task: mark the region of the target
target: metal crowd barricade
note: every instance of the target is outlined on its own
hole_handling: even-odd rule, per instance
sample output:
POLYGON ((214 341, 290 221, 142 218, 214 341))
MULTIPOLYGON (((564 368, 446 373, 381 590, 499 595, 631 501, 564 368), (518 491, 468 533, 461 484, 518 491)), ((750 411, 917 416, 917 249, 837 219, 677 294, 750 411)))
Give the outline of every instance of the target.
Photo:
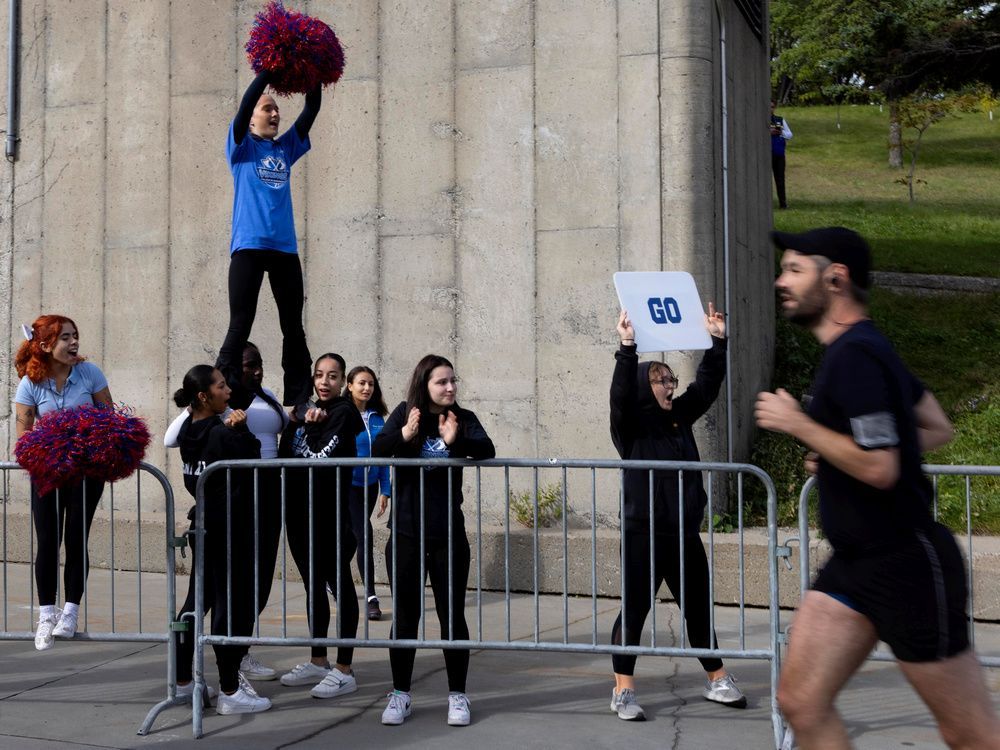
MULTIPOLYGON (((971 477, 976 476, 987 476, 1000 477, 1000 466, 922 465, 923 472, 932 477, 934 518, 938 518, 939 488, 939 478, 943 476, 956 476, 965 478, 965 553, 967 564, 967 583, 969 595, 969 627, 971 645, 975 647, 975 606, 972 517, 972 498, 971 477)), ((810 477, 801 490, 799 500, 799 521, 800 567, 799 571, 801 592, 807 591, 811 584, 809 509, 810 496, 817 485, 815 477, 810 477)), ((870 661, 894 661, 893 655, 877 647, 869 656, 870 661)), ((979 655, 980 664, 989 667, 1000 667, 1000 655, 979 655)))
MULTIPOLYGON (((156 467, 142 462, 134 478, 134 506, 127 502, 129 493, 120 490, 116 499, 116 483, 107 484, 99 504, 106 512, 108 543, 106 566, 93 564, 97 549, 88 537, 86 526, 81 524, 83 550, 89 549, 90 574, 84 577, 84 591, 79 610, 79 628, 73 640, 123 642, 166 643, 168 652, 167 681, 168 700, 172 700, 175 693, 173 642, 171 635, 175 598, 174 556, 176 547, 185 545, 174 536, 174 503, 172 489, 165 475, 156 467), (148 475, 159 484, 164 496, 165 563, 164 572, 144 570, 143 535, 143 475, 148 475), (121 537, 118 518, 125 513, 128 521, 134 521, 135 571, 123 572, 118 541, 121 537), (156 594, 153 602, 147 604, 150 575, 162 578, 166 589, 166 600, 156 594), (94 593, 100 580, 100 588, 107 586, 107 596, 94 593), (146 629, 145 624, 155 620, 158 625, 153 629, 146 629), (127 606, 122 606, 118 598, 127 598, 127 606), (144 577, 148 584, 144 592, 144 577)), ((26 472, 16 462, 0 462, 2 478, 2 535, 0 539, 3 563, 2 627, 0 640, 34 640, 34 626, 38 619, 35 588, 35 537, 26 472), (28 550, 14 550, 10 530, 16 515, 20 524, 31 528, 17 537, 28 540, 28 550), (23 505, 27 513, 13 514, 12 486, 18 483, 28 502, 23 505), (28 629, 15 629, 20 616, 11 612, 12 608, 26 612, 28 629), (24 563, 14 563, 10 558, 24 556, 24 563), (24 475, 12 481, 12 474, 24 475)), ((57 607, 60 600, 61 577, 57 559, 57 607)), ((125 547, 134 540, 126 538, 120 546, 125 547)))
MULTIPOLYGON (((502 459, 479 461, 449 459, 277 459, 258 461, 219 461, 202 471, 197 487, 195 534, 198 548, 204 550, 206 485, 213 475, 224 474, 227 491, 227 518, 231 518, 234 472, 253 470, 252 497, 255 520, 259 517, 261 504, 259 470, 281 470, 280 502, 283 520, 287 511, 287 470, 308 471, 308 506, 311 540, 314 504, 325 500, 314 496, 314 472, 337 467, 391 467, 394 495, 398 497, 397 471, 410 467, 419 469, 420 517, 420 627, 417 638, 399 639, 375 636, 362 612, 357 638, 316 638, 289 633, 287 606, 287 553, 281 552, 281 623, 279 636, 262 635, 259 601, 251 634, 233 634, 232 606, 234 557, 231 539, 226 549, 228 622, 225 634, 205 634, 203 621, 206 608, 205 554, 195 555, 194 688, 192 727, 195 738, 201 736, 205 693, 204 650, 207 645, 326 646, 344 647, 502 650, 756 659, 769 661, 772 724, 776 748, 783 739, 783 723, 775 701, 779 662, 779 628, 775 489, 771 478, 759 468, 745 463, 502 459), (682 633, 679 646, 657 643, 655 596, 648 624, 650 645, 610 645, 607 623, 599 625, 598 599, 608 595, 598 580, 598 472, 610 472, 615 481, 619 508, 623 507, 625 470, 649 471, 651 486, 655 470, 677 472, 679 495, 682 499, 685 476, 706 472, 710 621, 712 634, 716 626, 714 508, 717 475, 732 475, 730 483, 735 495, 739 552, 738 593, 739 621, 738 634, 727 639, 737 642, 723 646, 713 639, 713 648, 691 648, 682 633), (448 494, 460 491, 453 484, 453 469, 466 469, 464 485, 473 489, 463 506, 476 568, 469 570, 466 611, 471 625, 468 641, 427 636, 424 503, 426 478, 430 472, 448 469, 448 494), (767 492, 768 627, 764 642, 750 648, 746 625, 743 484, 747 474, 762 482, 767 492), (512 583, 510 509, 512 472, 529 471, 534 498, 530 586, 520 588, 512 583), (574 507, 590 515, 590 593, 581 595, 569 593, 569 481, 590 487, 589 496, 582 505, 574 496, 574 507), (492 588, 484 585, 484 573, 496 574, 483 568, 483 486, 503 494, 503 584, 492 588), (555 473, 561 480, 561 555, 543 555, 537 505, 540 473, 555 473), (562 627, 543 627, 540 621, 541 567, 553 566, 561 576, 562 627), (483 620, 488 597, 499 599, 502 594, 503 625, 498 618, 483 620), (586 617, 570 618, 589 597, 589 633, 570 632, 586 617), (514 634, 512 624, 516 616, 526 614, 531 619, 531 633, 514 634)), ((453 632, 455 612, 453 604, 455 528, 452 504, 448 502, 448 631, 453 632)), ((259 524, 254 520, 254 592, 259 574, 259 524)), ((387 551, 392 550, 391 582, 397 580, 396 534, 392 535, 387 551)), ((684 617, 684 541, 680 542, 681 613, 684 617)), ((332 592, 340 603, 340 535, 336 536, 337 590, 332 592)), ((310 542, 309 559, 310 582, 315 580, 314 551, 310 542)), ((346 491, 337 474, 336 495, 346 491)), ((653 552, 656 538, 650 528, 650 547, 653 552)), ((342 607, 337 606, 338 633, 342 607)), ((651 593, 655 593, 650 567, 651 593)), ((396 602, 392 608, 395 628, 396 602)), ((679 510, 683 525, 683 501, 679 510)))

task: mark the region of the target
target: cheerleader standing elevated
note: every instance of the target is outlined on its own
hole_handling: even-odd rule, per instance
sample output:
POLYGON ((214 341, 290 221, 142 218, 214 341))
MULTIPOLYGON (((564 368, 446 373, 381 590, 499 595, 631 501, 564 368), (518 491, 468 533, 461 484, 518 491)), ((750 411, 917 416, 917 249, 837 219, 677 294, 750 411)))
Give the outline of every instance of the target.
MULTIPOLYGON (((229 130, 226 151, 234 181, 234 194, 232 218, 231 259, 228 282, 230 315, 229 327, 216 364, 228 379, 240 371, 239 361, 253 325, 263 278, 267 274, 277 307, 283 338, 282 366, 284 373, 283 403, 287 406, 305 405, 311 393, 311 360, 302 323, 304 288, 295 232, 290 183, 291 166, 311 148, 308 133, 321 107, 321 89, 319 84, 306 95, 304 108, 292 127, 278 138, 280 111, 275 98, 264 93, 271 74, 263 71, 249 86, 229 130)), ((233 408, 246 408, 249 404, 233 400, 233 408)))

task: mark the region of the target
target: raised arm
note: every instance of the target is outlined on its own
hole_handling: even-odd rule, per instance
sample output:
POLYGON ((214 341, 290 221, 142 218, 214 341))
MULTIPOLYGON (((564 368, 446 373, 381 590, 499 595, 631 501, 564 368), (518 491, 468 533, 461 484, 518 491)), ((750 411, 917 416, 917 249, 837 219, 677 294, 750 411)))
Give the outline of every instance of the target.
POLYGON ((270 72, 262 71, 247 88, 233 122, 233 134, 234 140, 237 145, 241 144, 248 133, 251 119, 257 103, 270 81, 270 72))
POLYGON ((706 327, 712 337, 712 348, 706 351, 698 368, 695 380, 683 393, 675 399, 673 408, 674 418, 693 423, 705 413, 718 396, 726 371, 726 355, 727 347, 725 318, 722 312, 715 310, 714 303, 709 301, 709 313, 705 317, 706 327))
POLYGON ((300 139, 304 140, 307 136, 320 110, 322 99, 321 87, 318 83, 314 88, 307 93, 305 99, 305 105, 299 116, 295 121, 294 126, 300 139))
POLYGON ((615 364, 610 391, 610 429, 613 442, 622 457, 626 458, 627 444, 631 442, 631 429, 636 402, 636 376, 638 365, 638 359, 634 328, 628 316, 627 311, 623 309, 620 313, 616 329, 620 342, 619 348, 615 353, 615 364))

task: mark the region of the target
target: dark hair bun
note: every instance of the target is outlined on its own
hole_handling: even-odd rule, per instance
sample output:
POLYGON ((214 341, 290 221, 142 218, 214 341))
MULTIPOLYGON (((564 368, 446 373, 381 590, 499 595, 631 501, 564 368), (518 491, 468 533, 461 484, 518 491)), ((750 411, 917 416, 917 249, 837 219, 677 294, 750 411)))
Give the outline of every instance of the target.
POLYGON ((174 403, 181 408, 185 408, 189 406, 191 402, 185 393, 185 388, 180 388, 175 391, 173 397, 174 403))

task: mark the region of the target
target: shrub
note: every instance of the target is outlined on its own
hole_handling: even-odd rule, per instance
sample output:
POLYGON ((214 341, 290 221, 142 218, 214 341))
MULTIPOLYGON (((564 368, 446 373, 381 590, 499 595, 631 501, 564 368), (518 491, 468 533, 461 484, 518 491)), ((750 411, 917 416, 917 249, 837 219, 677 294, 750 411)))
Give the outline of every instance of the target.
POLYGON ((509 506, 515 520, 520 524, 528 528, 533 528, 535 520, 535 508, 537 504, 537 518, 540 527, 547 527, 562 519, 562 486, 559 482, 538 488, 537 497, 533 500, 531 491, 510 491, 509 506))

